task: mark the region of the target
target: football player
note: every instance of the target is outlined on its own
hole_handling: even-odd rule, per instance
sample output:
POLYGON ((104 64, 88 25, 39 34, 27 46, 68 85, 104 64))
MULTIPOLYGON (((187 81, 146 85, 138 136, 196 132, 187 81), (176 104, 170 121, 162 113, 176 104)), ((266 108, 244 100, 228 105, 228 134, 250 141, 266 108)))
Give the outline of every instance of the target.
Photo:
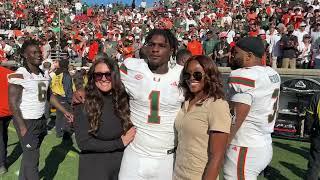
POLYGON ((135 138, 131 144, 125 149, 120 171, 119 176, 120 180, 141 180, 145 179, 162 180, 168 180, 172 179, 173 165, 173 157, 175 149, 174 140, 174 130, 173 126, 175 118, 179 110, 184 99, 183 94, 178 88, 180 74, 183 67, 179 65, 169 67, 170 58, 175 54, 178 45, 176 37, 168 30, 155 29, 150 31, 146 38, 146 46, 145 48, 148 61, 146 62, 142 59, 126 59, 120 68, 122 80, 130 97, 130 101, 131 119, 137 130, 135 138))
MULTIPOLYGON (((48 72, 44 72, 38 67, 41 65, 42 61, 40 48, 38 42, 33 40, 29 40, 24 42, 21 49, 21 55, 23 59, 23 67, 18 68, 16 72, 8 75, 9 89, 9 105, 13 115, 13 123, 16 129, 23 151, 23 152, 19 174, 19 180, 27 180, 25 179, 39 180, 38 168, 40 152, 40 146, 46 134, 46 121, 44 117, 46 101, 50 78, 48 72)), ((56 108, 62 111, 69 120, 72 120, 72 115, 64 109, 54 96, 51 96, 50 101, 56 108)))
POLYGON ((227 151, 224 167, 224 179, 228 180, 241 179, 246 179, 255 180, 259 174, 270 162, 273 154, 271 133, 273 132, 278 106, 278 101, 280 89, 280 77, 278 73, 270 67, 262 66, 261 59, 264 53, 264 47, 263 43, 259 38, 251 37, 247 37, 242 39, 236 44, 231 62, 232 69, 236 69, 231 72, 228 82, 229 86, 229 96, 230 104, 235 116, 229 139, 230 145, 227 151))

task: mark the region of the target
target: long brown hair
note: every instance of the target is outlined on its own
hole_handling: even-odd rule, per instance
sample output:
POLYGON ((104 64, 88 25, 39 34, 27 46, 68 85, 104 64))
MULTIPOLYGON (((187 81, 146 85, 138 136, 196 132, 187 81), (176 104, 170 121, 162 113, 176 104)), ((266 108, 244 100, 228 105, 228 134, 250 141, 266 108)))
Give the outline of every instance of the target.
POLYGON ((225 99, 225 95, 223 89, 223 84, 221 80, 221 74, 218 69, 217 67, 212 60, 212 59, 207 56, 201 55, 197 55, 199 56, 193 56, 187 60, 185 64, 181 74, 180 79, 179 87, 183 90, 186 100, 190 100, 194 96, 192 92, 190 90, 188 86, 186 81, 183 78, 182 74, 187 72, 188 65, 189 65, 191 61, 197 61, 202 67, 205 73, 204 82, 204 93, 206 98, 214 97, 214 100, 219 99, 225 99))
POLYGON ((88 115, 88 119, 90 124, 90 128, 89 133, 96 136, 96 133, 99 128, 100 120, 102 113, 102 109, 104 104, 103 101, 103 94, 97 87, 95 83, 94 74, 96 66, 101 63, 105 63, 109 68, 111 72, 112 82, 112 88, 111 92, 113 100, 114 112, 116 116, 120 118, 122 126, 124 132, 128 131, 132 124, 130 120, 129 97, 126 92, 125 88, 120 79, 120 75, 119 71, 118 66, 114 60, 110 58, 105 54, 101 54, 103 55, 98 55, 95 61, 90 69, 88 73, 88 83, 85 89, 86 98, 85 103, 85 109, 88 115))

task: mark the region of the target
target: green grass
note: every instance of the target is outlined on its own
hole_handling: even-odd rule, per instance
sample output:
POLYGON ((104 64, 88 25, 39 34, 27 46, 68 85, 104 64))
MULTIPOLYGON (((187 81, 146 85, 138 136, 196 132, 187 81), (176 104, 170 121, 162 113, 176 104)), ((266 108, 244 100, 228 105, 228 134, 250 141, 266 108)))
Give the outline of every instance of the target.
MULTIPOLYGON (((53 130, 44 140, 41 147, 41 153, 39 169, 40 169, 42 179, 49 180, 76 180, 78 171, 78 157, 76 145, 73 145, 69 142, 61 143, 61 139, 55 138, 55 133, 53 130)), ((267 177, 259 177, 258 180, 263 180, 267 179, 272 180, 282 179, 295 180, 303 179, 306 172, 309 144, 309 143, 297 141, 280 139, 274 138, 274 153, 272 162, 267 173, 266 172, 267 177)), ((18 139, 15 131, 12 125, 9 126, 9 148, 8 146, 9 165, 10 163, 9 172, 2 176, 0 176, 0 180, 16 180, 20 164, 21 158, 20 154, 21 150, 18 143, 18 139)))

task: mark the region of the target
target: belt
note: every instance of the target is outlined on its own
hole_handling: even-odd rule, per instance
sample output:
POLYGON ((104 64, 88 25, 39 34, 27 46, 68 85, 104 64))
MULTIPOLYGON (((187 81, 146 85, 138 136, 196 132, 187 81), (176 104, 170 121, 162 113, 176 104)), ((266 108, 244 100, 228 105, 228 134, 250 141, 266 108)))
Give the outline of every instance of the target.
POLYGON ((173 149, 167 150, 167 154, 169 154, 167 155, 175 153, 177 148, 175 146, 173 149))

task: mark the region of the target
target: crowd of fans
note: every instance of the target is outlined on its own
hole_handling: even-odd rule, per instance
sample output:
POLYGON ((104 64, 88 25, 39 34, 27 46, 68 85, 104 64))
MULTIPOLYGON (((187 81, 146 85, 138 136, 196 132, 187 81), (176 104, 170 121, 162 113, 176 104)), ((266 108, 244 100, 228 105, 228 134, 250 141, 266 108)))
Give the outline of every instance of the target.
POLYGON ((2 0, 0 8, 0 61, 12 60, 19 62, 18 52, 25 40, 32 38, 38 40, 42 43, 42 52, 45 62, 52 64, 52 60, 59 59, 56 53, 63 52, 68 53, 70 59, 76 62, 82 62, 80 66, 86 66, 86 62, 92 62, 98 52, 103 52, 120 61, 129 57, 143 58, 143 47, 145 35, 150 29, 157 28, 171 29, 176 35, 179 41, 179 49, 186 49, 193 55, 204 54, 210 56, 220 66, 227 66, 231 56, 232 48, 241 37, 248 36, 257 36, 265 41, 265 55, 262 63, 277 68, 320 68, 320 54, 319 50, 320 40, 320 6, 318 0, 291 1, 269 0, 199 0, 191 1, 187 0, 155 1, 153 7, 146 7, 146 2, 142 1, 140 7, 122 5, 118 3, 105 5, 90 6, 79 1, 62 1, 56 2, 52 0, 37 1, 33 0, 20 0, 6 1, 2 0))

